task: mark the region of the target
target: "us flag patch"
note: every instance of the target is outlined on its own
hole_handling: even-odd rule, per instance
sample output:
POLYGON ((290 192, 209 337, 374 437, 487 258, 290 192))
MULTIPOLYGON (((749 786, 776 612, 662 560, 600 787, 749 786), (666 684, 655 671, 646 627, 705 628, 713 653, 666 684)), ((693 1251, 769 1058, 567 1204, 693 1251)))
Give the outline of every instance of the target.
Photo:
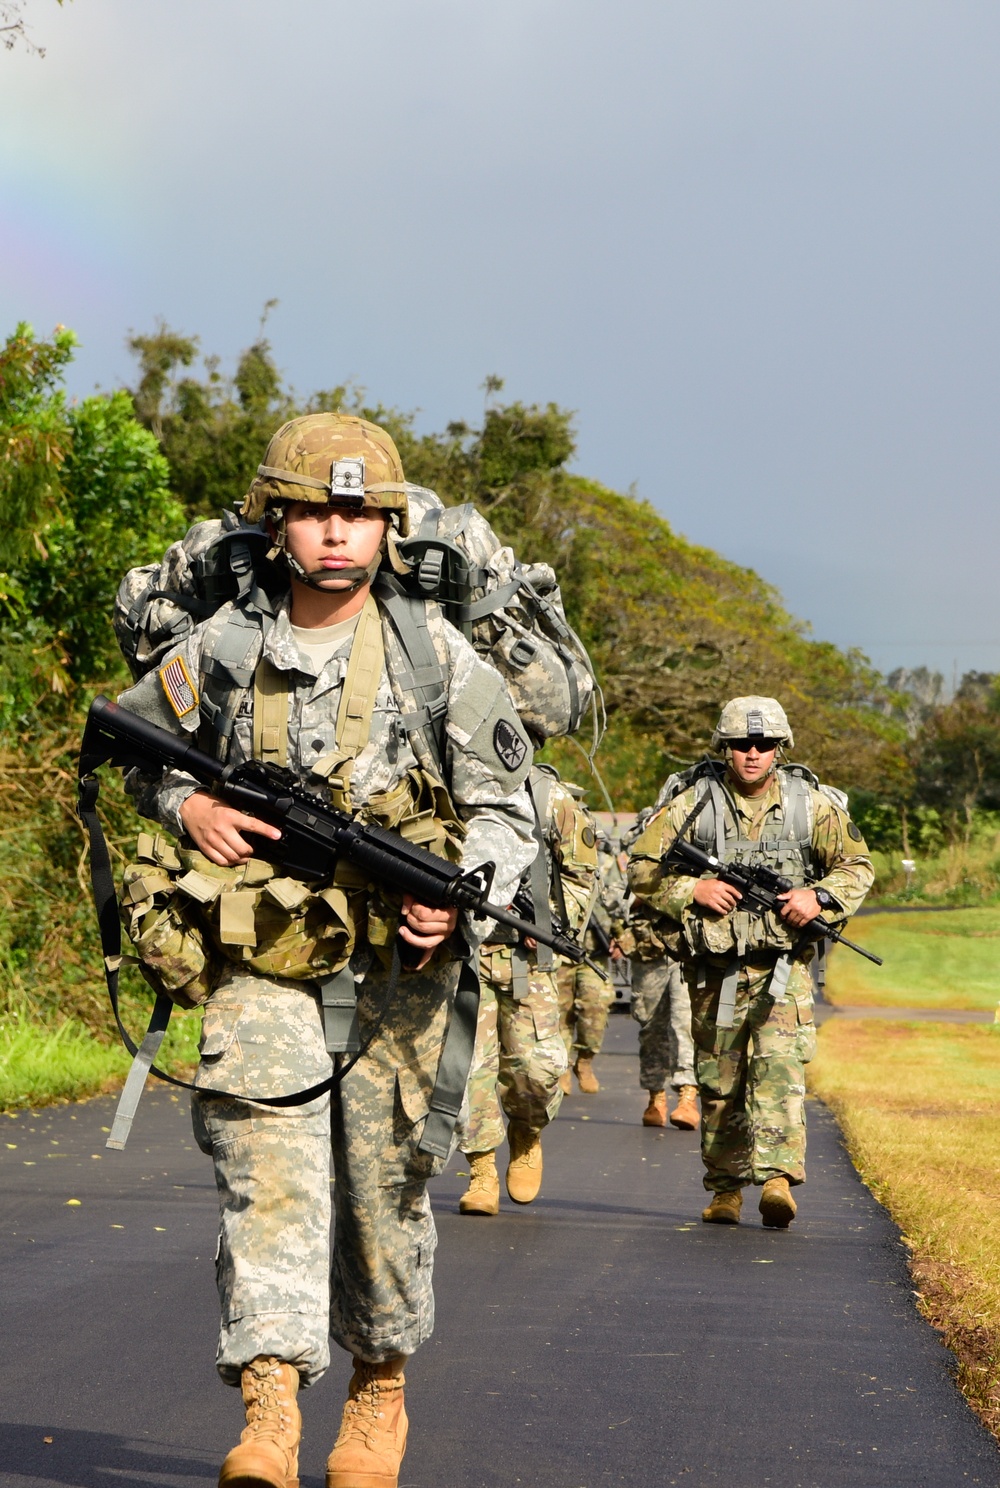
POLYGON ((159 670, 159 677, 167 698, 177 717, 181 719, 199 706, 199 698, 182 657, 178 656, 159 670))

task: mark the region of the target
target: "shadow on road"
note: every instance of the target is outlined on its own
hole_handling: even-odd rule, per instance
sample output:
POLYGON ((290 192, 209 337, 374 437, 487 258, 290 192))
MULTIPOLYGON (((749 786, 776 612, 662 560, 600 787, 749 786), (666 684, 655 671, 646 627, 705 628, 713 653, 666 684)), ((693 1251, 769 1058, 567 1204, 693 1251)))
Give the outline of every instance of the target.
POLYGON ((128 1484, 155 1483, 186 1488, 195 1482, 216 1482, 219 1464, 216 1459, 160 1443, 124 1438, 113 1434, 33 1425, 0 1423, 0 1458, 6 1470, 28 1482, 63 1485, 67 1488, 107 1488, 109 1479, 118 1476, 128 1484))

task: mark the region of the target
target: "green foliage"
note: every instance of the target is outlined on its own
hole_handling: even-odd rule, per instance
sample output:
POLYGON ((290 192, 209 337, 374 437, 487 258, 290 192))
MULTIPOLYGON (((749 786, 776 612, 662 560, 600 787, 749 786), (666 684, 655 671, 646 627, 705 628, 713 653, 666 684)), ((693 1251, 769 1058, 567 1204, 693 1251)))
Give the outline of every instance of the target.
POLYGON ((64 396, 57 386, 76 344, 74 335, 60 326, 50 342, 37 342, 31 327, 22 321, 0 351, 0 507, 5 515, 0 531, 0 569, 8 570, 19 564, 39 541, 39 535, 47 520, 58 510, 61 468, 68 450, 70 437, 64 396))
MULTIPOLYGON (((180 374, 197 360, 198 338, 184 337, 161 323, 150 336, 133 335, 127 344, 139 362, 140 377, 133 393, 136 415, 142 424, 153 433, 169 463, 171 488, 191 519, 215 515, 242 499, 261 461, 270 436, 295 410, 291 395, 285 392, 268 344, 262 336, 242 354, 232 379, 222 378, 215 358, 205 360, 203 378, 180 374)), ((343 389, 327 396, 339 399, 343 389)))
POLYGON ((21 325, 0 354, 0 447, 7 451, 0 465, 0 489, 6 520, 2 535, 7 572, 0 576, 0 610, 5 619, 0 661, 0 732, 25 724, 42 709, 56 707, 75 685, 123 675, 111 622, 111 598, 126 568, 160 557, 167 544, 183 533, 184 510, 167 489, 169 470, 153 436, 137 422, 127 393, 90 397, 69 407, 58 382, 76 344, 70 331, 57 331, 51 342, 37 341, 29 326, 21 325))

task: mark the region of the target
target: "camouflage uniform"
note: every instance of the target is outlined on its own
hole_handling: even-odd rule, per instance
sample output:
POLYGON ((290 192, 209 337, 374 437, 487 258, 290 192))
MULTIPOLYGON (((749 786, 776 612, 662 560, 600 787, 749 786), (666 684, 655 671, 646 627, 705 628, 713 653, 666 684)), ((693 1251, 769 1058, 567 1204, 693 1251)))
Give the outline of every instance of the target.
MULTIPOLYGON (((193 1097, 196 1139, 214 1158, 221 1213, 218 1282, 223 1314, 217 1365, 224 1379, 238 1385, 241 1369, 257 1356, 272 1356, 297 1366, 305 1386, 320 1378, 329 1361, 328 1336, 372 1365, 415 1350, 434 1326, 431 1280, 435 1230, 424 1185, 447 1161, 418 1152, 460 963, 443 946, 423 972, 408 972, 370 1049, 330 1097, 287 1110, 261 1107, 248 1100, 193 1097), (331 1134, 335 1191, 335 1226, 331 1269, 329 1238, 331 1134)), ((507 902, 534 853, 531 809, 523 786, 531 749, 516 768, 497 756, 493 736, 497 719, 520 736, 517 718, 499 674, 430 606, 427 627, 447 672, 446 769, 453 807, 464 826, 463 865, 495 861, 499 902, 507 902)), ((205 1007, 198 1080, 202 1085, 272 1096, 307 1087, 330 1073, 315 982, 259 974, 230 963, 205 1007)), ((329 773, 351 639, 321 666, 294 642, 285 598, 263 643, 263 656, 289 680, 287 762, 299 779, 320 792, 329 773)), ((403 666, 389 625, 383 625, 384 662, 369 739, 345 779, 354 809, 395 788, 421 766, 402 723, 393 681, 403 666)), ((386 958, 376 956, 370 935, 389 945, 396 932, 390 909, 373 895, 352 956, 362 1040, 381 1008, 387 983, 386 958)), ((128 784, 141 809, 180 836, 179 808, 196 786, 176 771, 154 779, 133 774, 128 784)), ((177 733, 198 728, 198 709, 179 720, 166 702, 158 673, 152 672, 122 697, 122 705, 177 733)), ((228 604, 177 647, 191 679, 199 678, 205 638, 227 621, 228 604)), ((252 693, 247 693, 237 717, 228 760, 238 763, 252 753, 252 693)))
MULTIPOLYGON (((690 787, 650 819, 632 850, 628 879, 634 894, 648 906, 658 934, 680 960, 691 1001, 697 1075, 702 1105, 702 1155, 706 1167, 705 1188, 719 1194, 784 1176, 791 1185, 805 1181, 805 1067, 815 1049, 810 966, 814 952, 811 944, 793 958, 784 996, 776 999, 768 992, 779 954, 798 945, 798 934, 776 915, 756 916, 738 907, 725 917, 708 913, 693 902, 695 877, 661 869, 660 860, 698 799, 697 787, 690 787), (733 1026, 720 1028, 718 1018, 723 982, 736 975, 733 1026)), ((809 787, 812 814, 811 859, 821 876, 814 886, 828 891, 850 916, 859 907, 875 876, 861 834, 842 809, 821 792, 809 787)), ((784 822, 781 790, 775 777, 761 796, 745 797, 728 790, 724 823, 725 842, 780 838, 784 822)))
POLYGON ((662 1091, 669 1085, 676 1090, 696 1085, 695 1054, 691 1028, 692 1017, 689 991, 681 966, 676 960, 663 955, 648 961, 633 953, 632 960, 632 1015, 639 1025, 639 1051, 640 1087, 648 1091, 662 1091))
MULTIPOLYGON (((505 1138, 500 1106, 508 1117, 539 1133, 556 1115, 563 1097, 559 1079, 568 1070, 567 1053, 560 1029, 559 1000, 555 973, 538 967, 538 954, 497 941, 482 946, 480 961, 482 991, 476 1053, 469 1085, 470 1117, 458 1143, 464 1153, 495 1151, 505 1138)), ((596 865, 596 837, 571 788, 536 766, 530 774, 535 795, 544 795, 543 836, 559 870, 570 926, 576 930, 589 909, 596 865)), ((554 914, 561 912, 554 895, 550 905, 554 914)))
MULTIPOLYGON (((588 965, 561 964, 557 974, 561 1026, 568 1057, 572 1065, 581 1054, 592 1058, 600 1053, 611 1006, 614 1001, 614 988, 610 980, 604 980, 588 965)), ((590 919, 599 923, 610 940, 613 932, 613 919, 620 906, 623 888, 621 871, 609 840, 598 830, 597 896, 590 919)), ((584 942, 588 954, 600 965, 606 958, 592 931, 587 932, 584 942)), ((589 811, 585 816, 593 823, 589 811)))

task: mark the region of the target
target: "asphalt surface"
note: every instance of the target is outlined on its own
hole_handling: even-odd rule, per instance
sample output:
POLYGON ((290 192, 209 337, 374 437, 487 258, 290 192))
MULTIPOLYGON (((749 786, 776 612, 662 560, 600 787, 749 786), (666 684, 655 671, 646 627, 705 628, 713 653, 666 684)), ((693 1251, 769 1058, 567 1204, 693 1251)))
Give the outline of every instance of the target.
MULTIPOLYGON (((916 1311, 898 1231, 856 1177, 825 1108, 810 1102, 810 1182, 800 1192, 800 1217, 789 1232, 764 1232, 752 1202, 739 1229, 700 1225, 703 1197, 695 1136, 641 1128, 634 1025, 618 1014, 598 1069, 605 1087, 598 1097, 571 1097, 545 1139, 546 1173, 540 1201, 485 1221, 457 1215, 461 1160, 433 1188, 439 1227, 437 1333, 409 1367, 410 1448, 399 1483, 410 1488, 594 1488, 605 1485, 753 1488, 943 1488, 1000 1482, 1000 1454, 951 1383, 949 1355, 916 1311)), ((107 1488, 114 1483, 213 1488, 221 1459, 242 1426, 238 1396, 214 1375, 216 1206, 210 1164, 193 1145, 185 1103, 160 1089, 146 1096, 125 1154, 102 1147, 112 1108, 108 1100, 0 1119, 0 1258, 3 1286, 0 1488, 107 1488)), ((327 1378, 303 1397, 302 1488, 319 1488, 350 1368, 339 1353, 327 1378)))

